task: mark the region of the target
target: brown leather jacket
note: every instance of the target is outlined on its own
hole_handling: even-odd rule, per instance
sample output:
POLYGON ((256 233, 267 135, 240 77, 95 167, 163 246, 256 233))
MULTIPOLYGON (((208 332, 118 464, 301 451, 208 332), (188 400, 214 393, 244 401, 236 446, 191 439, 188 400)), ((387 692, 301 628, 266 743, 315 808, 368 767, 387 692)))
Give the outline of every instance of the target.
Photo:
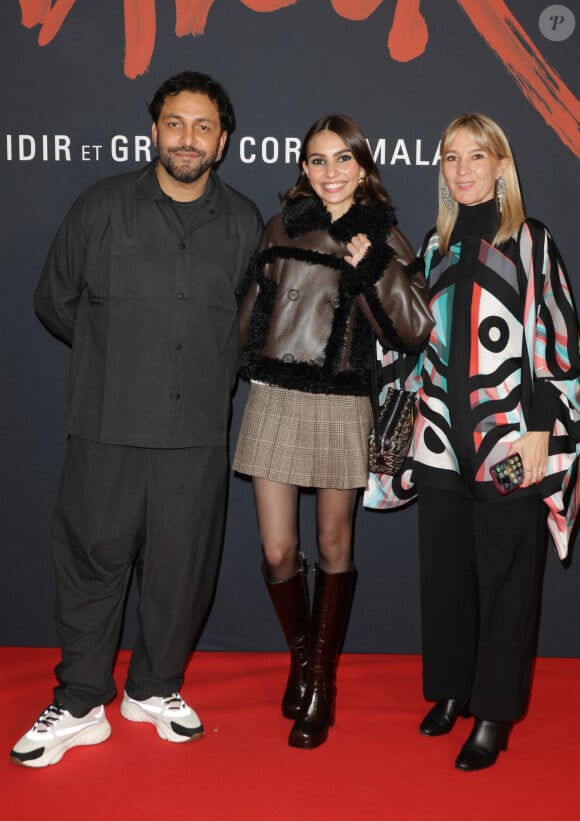
POLYGON ((317 393, 369 395, 371 351, 375 334, 385 347, 415 354, 424 347, 433 323, 426 301, 426 283, 410 244, 395 226, 392 209, 383 204, 363 205, 355 203, 343 217, 333 222, 319 199, 309 198, 296 202, 269 221, 259 249, 252 261, 240 288, 240 317, 242 337, 242 351, 239 370, 241 377, 279 386, 317 393), (355 269, 345 261, 346 244, 356 233, 365 233, 371 241, 371 248, 355 269))

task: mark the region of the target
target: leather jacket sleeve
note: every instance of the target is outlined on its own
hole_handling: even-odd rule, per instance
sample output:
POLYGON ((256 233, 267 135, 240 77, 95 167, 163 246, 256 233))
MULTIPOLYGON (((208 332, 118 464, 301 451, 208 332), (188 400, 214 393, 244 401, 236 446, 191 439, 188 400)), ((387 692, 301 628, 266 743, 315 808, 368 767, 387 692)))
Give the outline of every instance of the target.
POLYGON ((251 321, 254 307, 264 283, 264 275, 259 262, 259 255, 271 242, 270 236, 271 226, 270 222, 264 231, 258 247, 252 256, 245 272, 240 282, 237 290, 238 310, 242 351, 247 345, 249 340, 251 321))
POLYGON ((247 347, 249 337, 250 323, 254 306, 260 291, 260 286, 252 274, 256 267, 256 254, 254 254, 238 291, 239 315, 241 342, 241 350, 247 347))
MULTIPOLYGON (((380 277, 365 275, 364 270, 360 272, 364 283, 362 290, 356 296, 357 303, 370 324, 383 347, 409 353, 417 353, 424 349, 434 324, 434 320, 428 306, 428 290, 421 262, 415 255, 410 244, 406 238, 397 228, 393 228, 389 234, 387 242, 393 252, 380 277)), ((364 258, 356 269, 364 265, 364 258)))

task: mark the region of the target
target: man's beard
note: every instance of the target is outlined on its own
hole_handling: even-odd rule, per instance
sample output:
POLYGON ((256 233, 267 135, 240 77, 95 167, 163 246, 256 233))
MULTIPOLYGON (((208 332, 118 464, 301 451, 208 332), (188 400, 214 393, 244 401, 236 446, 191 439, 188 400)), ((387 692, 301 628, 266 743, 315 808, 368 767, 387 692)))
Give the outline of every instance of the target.
POLYGON ((191 146, 183 146, 176 148, 172 148, 165 151, 158 150, 158 160, 170 176, 176 180, 183 183, 192 183, 196 181, 213 166, 217 158, 217 152, 209 156, 196 150, 191 146), (173 154, 179 151, 185 151, 193 153, 199 158, 199 164, 193 165, 188 162, 178 164, 174 161, 173 154))

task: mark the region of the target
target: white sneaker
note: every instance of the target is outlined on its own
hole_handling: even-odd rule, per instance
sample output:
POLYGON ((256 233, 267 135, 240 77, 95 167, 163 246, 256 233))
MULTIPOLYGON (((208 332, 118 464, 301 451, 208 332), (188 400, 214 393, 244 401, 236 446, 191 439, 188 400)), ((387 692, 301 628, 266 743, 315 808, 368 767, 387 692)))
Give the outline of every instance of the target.
POLYGON ((60 761, 66 751, 75 746, 99 744, 107 739, 111 732, 111 726, 106 718, 104 706, 99 705, 80 718, 74 717, 58 703, 53 703, 45 709, 31 729, 19 740, 10 753, 10 757, 13 763, 30 767, 42 767, 55 764, 60 761))
POLYGON ((152 697, 141 701, 133 699, 125 692, 121 707, 121 714, 130 721, 151 723, 155 725, 158 735, 163 739, 178 743, 197 739, 203 737, 204 729, 195 711, 183 700, 177 691, 166 697, 152 697))

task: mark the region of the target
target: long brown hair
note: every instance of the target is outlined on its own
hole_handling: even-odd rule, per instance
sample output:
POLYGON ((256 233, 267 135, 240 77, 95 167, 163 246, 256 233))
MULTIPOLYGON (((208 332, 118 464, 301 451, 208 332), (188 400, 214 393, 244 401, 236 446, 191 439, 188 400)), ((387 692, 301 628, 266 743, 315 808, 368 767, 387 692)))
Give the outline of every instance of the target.
POLYGON ((443 202, 442 191, 445 180, 443 172, 443 161, 450 144, 460 130, 466 130, 475 141, 479 147, 492 155, 497 159, 507 161, 502 175, 505 181, 505 195, 498 229, 493 241, 494 246, 507 241, 520 227, 525 218, 524 206, 515 163, 509 142, 502 128, 490 118, 480 113, 460 115, 447 126, 441 138, 439 180, 439 211, 437 221, 437 230, 439 237, 439 249, 441 253, 446 253, 449 247, 450 238, 458 216, 458 204, 451 199, 451 208, 443 202))
POLYGON ((308 157, 308 148, 310 140, 319 133, 327 130, 336 134, 345 144, 352 153, 355 160, 364 170, 365 176, 355 195, 355 201, 365 204, 381 202, 390 205, 390 199, 379 178, 378 170, 364 135, 354 120, 346 115, 334 114, 323 117, 315 122, 309 129, 303 140, 299 158, 300 174, 295 184, 279 197, 283 206, 287 206, 302 198, 315 196, 307 176, 302 169, 308 157))

